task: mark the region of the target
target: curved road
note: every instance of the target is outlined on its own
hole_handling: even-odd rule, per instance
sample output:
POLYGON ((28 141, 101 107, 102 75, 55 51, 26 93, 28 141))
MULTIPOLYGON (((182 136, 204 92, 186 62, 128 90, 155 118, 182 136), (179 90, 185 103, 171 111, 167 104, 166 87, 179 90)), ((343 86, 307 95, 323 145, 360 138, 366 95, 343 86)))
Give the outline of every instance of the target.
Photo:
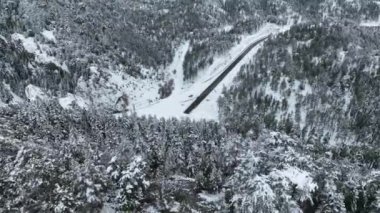
POLYGON ((231 64, 210 84, 195 100, 184 112, 185 114, 189 114, 207 97, 218 85, 232 70, 252 49, 260 43, 268 38, 269 36, 262 38, 257 41, 254 42, 247 47, 231 64))

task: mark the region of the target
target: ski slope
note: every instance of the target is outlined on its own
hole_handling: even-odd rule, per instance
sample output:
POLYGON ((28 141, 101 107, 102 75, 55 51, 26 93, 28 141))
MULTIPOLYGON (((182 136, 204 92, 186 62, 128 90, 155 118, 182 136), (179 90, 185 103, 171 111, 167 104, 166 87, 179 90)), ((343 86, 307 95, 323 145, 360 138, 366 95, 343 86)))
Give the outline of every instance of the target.
POLYGON ((242 65, 247 64, 254 56, 262 45, 262 43, 253 48, 234 68, 214 90, 210 94, 192 113, 187 115, 183 113, 185 110, 198 95, 203 91, 223 72, 224 68, 238 56, 250 44, 272 34, 276 34, 288 30, 290 25, 284 26, 280 26, 273 24, 266 24, 255 33, 250 35, 243 35, 241 38, 241 42, 222 55, 215 57, 214 63, 205 69, 200 71, 197 78, 190 82, 183 82, 183 70, 182 65, 187 51, 189 47, 189 42, 184 43, 177 51, 174 62, 170 65, 169 70, 176 70, 176 73, 172 77, 175 83, 175 88, 171 96, 165 99, 160 100, 144 106, 135 106, 134 109, 137 115, 151 115, 166 118, 176 117, 183 118, 188 118, 196 120, 206 119, 207 120, 218 120, 218 108, 217 101, 222 93, 223 87, 229 87, 233 82, 234 77, 238 74, 242 65))

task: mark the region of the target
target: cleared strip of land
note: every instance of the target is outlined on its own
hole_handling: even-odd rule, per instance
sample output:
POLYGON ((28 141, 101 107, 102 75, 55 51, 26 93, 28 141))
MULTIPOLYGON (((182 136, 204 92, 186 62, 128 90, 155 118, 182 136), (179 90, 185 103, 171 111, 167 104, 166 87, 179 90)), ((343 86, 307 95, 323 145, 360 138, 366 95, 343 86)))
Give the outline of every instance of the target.
POLYGON ((263 41, 267 39, 269 37, 264 37, 254 42, 247 47, 230 65, 228 65, 222 73, 206 88, 184 112, 185 114, 189 114, 207 97, 218 85, 233 69, 252 49, 263 41))

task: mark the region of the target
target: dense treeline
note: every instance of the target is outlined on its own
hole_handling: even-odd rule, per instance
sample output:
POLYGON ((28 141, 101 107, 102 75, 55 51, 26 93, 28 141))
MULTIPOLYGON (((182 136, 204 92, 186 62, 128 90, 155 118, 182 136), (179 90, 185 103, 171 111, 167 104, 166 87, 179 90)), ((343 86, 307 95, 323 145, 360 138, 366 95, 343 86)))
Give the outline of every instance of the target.
MULTIPOLYGON (((91 85, 89 67, 96 66, 102 69, 120 70, 131 76, 139 78, 159 78, 163 74, 158 72, 148 75, 142 71, 142 66, 156 71, 172 62, 175 47, 184 40, 190 40, 192 46, 186 56, 184 64, 184 76, 185 80, 195 78, 197 73, 212 63, 215 55, 221 54, 237 42, 240 35, 254 31, 263 23, 267 21, 282 24, 298 19, 319 21, 323 15, 325 21, 333 22, 342 19, 357 22, 364 19, 374 20, 379 12, 379 5, 374 1, 309 1, 277 0, 265 1, 233 0, 189 1, 127 1, 116 0, 104 2, 96 0, 74 1, 30 1, 20 0, 14 1, 0 0, 0 44, 5 38, 8 43, 1 53, 1 76, 4 81, 0 85, 3 94, 12 92, 23 98, 25 86, 33 84, 49 91, 56 96, 69 92, 74 94, 77 90, 79 78, 91 85), (34 40, 41 51, 60 63, 47 63, 42 61, 33 53, 23 51, 21 45, 16 50, 9 47, 14 45, 13 33, 19 33, 34 40), (40 33, 45 30, 54 31, 56 42, 46 40, 40 33), (229 29, 225 30, 226 25, 229 29)), ((1 102, 10 102, 7 98, 1 102)), ((107 81, 106 75, 101 77, 107 81)))
POLYGON ((378 30, 365 29, 353 26, 345 26, 339 25, 303 25, 295 26, 289 31, 275 38, 269 39, 252 62, 244 67, 237 80, 237 85, 226 91, 224 96, 220 101, 222 111, 221 115, 227 122, 232 121, 231 126, 238 127, 243 134, 255 125, 258 120, 263 122, 264 127, 284 131, 307 140, 317 133, 323 141, 338 142, 354 141, 378 145, 380 138, 378 118, 379 112, 379 95, 380 87, 378 49, 380 44, 376 38, 380 36, 378 30), (258 119, 249 119, 254 117, 258 119))
MULTIPOLYGON (((380 212, 380 45, 378 28, 363 28, 358 26, 360 21, 377 19, 380 11, 377 1, 357 0, 350 1, 338 0, 258 0, 174 0, 109 0, 56 0, 50 1, 0 0, 0 212, 98 212, 107 208, 120 212, 312 212, 380 212), (162 83, 158 88, 159 98, 171 96, 175 80, 165 79, 166 73, 147 73, 146 68, 152 71, 161 70, 173 60, 174 50, 182 41, 190 41, 190 48, 186 54, 183 66, 185 80, 194 78, 211 63, 216 55, 221 54, 238 42, 240 35, 253 32, 267 21, 282 25, 293 21, 295 25, 288 31, 268 39, 249 64, 243 66, 233 86, 225 90, 219 102, 220 122, 138 117, 132 113, 115 117, 106 109, 89 104, 85 110, 79 108, 78 101, 72 104, 71 110, 64 109, 56 97, 79 93, 84 97, 69 97, 105 100, 102 87, 120 92, 119 81, 152 78, 162 83), (29 85, 39 86, 48 98, 24 101, 28 97, 25 88, 29 85), (126 75, 113 75, 110 70, 120 71, 126 75)), ((120 97, 129 102, 127 93, 120 97)))
POLYGON ((120 211, 145 211, 152 209, 175 212, 208 211, 289 212, 296 209, 305 211, 320 210, 324 212, 376 212, 379 208, 379 174, 372 171, 379 168, 379 149, 372 150, 366 145, 329 147, 317 140, 302 142, 280 133, 263 130, 257 135, 249 134, 245 138, 230 132, 225 128, 214 122, 182 120, 172 119, 168 120, 130 116, 117 118, 95 111, 82 111, 70 112, 62 109, 57 103, 35 103, 28 107, 3 108, 0 112, 0 144, 0 202, 3 213, 18 210, 29 212, 41 211, 48 212, 80 212, 87 211, 98 212, 105 205, 120 211))
POLYGON ((171 120, 159 120, 155 118, 138 118, 134 116, 117 119, 98 112, 74 112, 69 114, 56 103, 34 105, 30 108, 2 109, 1 114, 1 152, 0 205, 7 210, 22 209, 28 211, 68 212, 73 211, 99 211, 104 203, 110 203, 120 210, 130 210, 139 211, 147 205, 155 205, 159 208, 165 209, 175 201, 180 201, 184 210, 197 198, 193 193, 205 190, 212 192, 221 191, 222 177, 231 174, 237 159, 224 153, 227 143, 243 140, 237 136, 222 134, 219 125, 213 122, 199 122, 171 120))
MULTIPOLYGON (((222 33, 217 30, 227 22, 228 14, 222 13, 217 8, 205 3, 188 1, 149 1, 145 2, 116 0, 107 2, 94 0, 78 1, 25 1, 21 0, 13 1, 1 0, 0 5, 0 43, 5 42, 6 47, 1 50, 1 79, 11 87, 11 92, 23 98, 25 86, 31 83, 44 89, 50 90, 54 93, 73 93, 78 86, 78 79, 82 78, 89 82, 89 68, 94 65, 101 68, 115 70, 122 66, 122 71, 131 76, 142 78, 148 77, 141 72, 141 67, 157 70, 169 64, 173 57, 174 48, 182 41, 191 39, 198 41, 222 33), (23 44, 14 44, 20 42, 11 37, 15 33, 19 33, 35 42, 38 50, 47 55, 43 57, 52 58, 60 63, 49 63, 39 60, 37 54, 22 50, 23 44), (47 40, 40 34, 45 30, 53 31, 56 38, 54 42, 47 40), (208 32, 203 29, 213 29, 208 32), (20 82, 18 86, 14 81, 20 82), (12 46, 17 45, 17 50, 12 46)), ((225 36, 220 36, 220 42, 228 43, 232 38, 225 36)), ((0 88, 5 91, 6 87, 1 83, 0 88)), ((153 78, 161 73, 153 73, 153 78)))

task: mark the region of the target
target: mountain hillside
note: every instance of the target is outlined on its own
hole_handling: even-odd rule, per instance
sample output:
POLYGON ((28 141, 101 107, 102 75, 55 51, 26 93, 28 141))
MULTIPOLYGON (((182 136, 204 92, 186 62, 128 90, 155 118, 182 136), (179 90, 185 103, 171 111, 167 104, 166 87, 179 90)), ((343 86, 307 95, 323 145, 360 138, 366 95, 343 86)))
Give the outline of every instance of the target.
POLYGON ((301 25, 292 27, 289 31, 267 42, 252 62, 244 67, 236 79, 236 84, 228 90, 220 101, 223 112, 221 113, 226 121, 231 119, 238 122, 230 125, 240 125, 243 132, 248 131, 254 122, 262 121, 265 128, 281 129, 289 134, 294 134, 306 140, 315 137, 315 133, 323 141, 334 143, 360 142, 364 143, 375 144, 379 142, 379 109, 380 75, 379 44, 378 39, 380 35, 378 29, 366 28, 349 25, 301 25), (257 120, 248 119, 253 117, 259 118, 257 120), (246 122, 242 123, 241 120, 247 118, 246 122))
POLYGON ((23 212, 94 212, 104 213, 127 212, 171 212, 326 213, 380 213, 380 0, 107 0, 0 0, 0 213, 23 212), (189 114, 184 113, 185 109, 202 98, 200 104, 189 114), (215 86, 205 98, 202 92, 211 85, 215 86), (211 84, 217 79, 218 85, 211 84))

